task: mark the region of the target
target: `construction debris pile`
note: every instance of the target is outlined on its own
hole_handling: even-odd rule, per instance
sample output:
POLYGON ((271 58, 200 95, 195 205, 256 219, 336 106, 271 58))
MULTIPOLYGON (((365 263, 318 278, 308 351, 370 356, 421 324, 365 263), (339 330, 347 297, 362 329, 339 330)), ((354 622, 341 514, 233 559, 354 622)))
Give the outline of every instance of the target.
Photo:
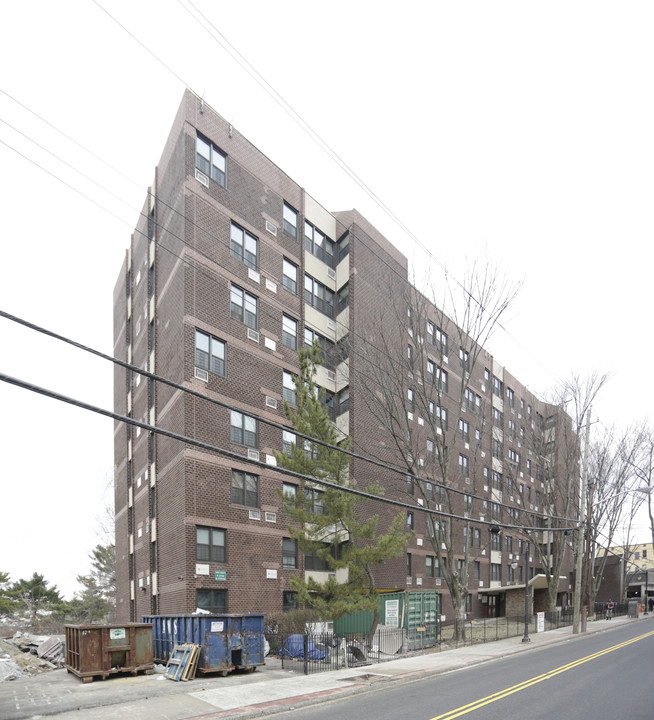
POLYGON ((63 636, 36 636, 25 633, 18 632, 12 638, 0 639, 0 682, 18 679, 31 676, 64 666, 65 660, 65 654, 63 642, 63 636))

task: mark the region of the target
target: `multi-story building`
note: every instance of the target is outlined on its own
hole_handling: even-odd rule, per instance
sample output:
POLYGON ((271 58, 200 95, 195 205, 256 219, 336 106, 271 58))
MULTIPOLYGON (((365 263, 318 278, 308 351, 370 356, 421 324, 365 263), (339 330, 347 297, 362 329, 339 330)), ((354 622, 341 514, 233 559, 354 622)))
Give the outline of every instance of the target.
MULTIPOLYGON (((543 473, 542 455, 553 442, 557 409, 543 403, 486 352, 444 331, 443 314, 408 284, 408 260, 356 211, 329 212, 192 92, 186 91, 135 229, 114 292, 115 356, 134 368, 115 368, 115 409, 138 424, 115 424, 115 481, 118 617, 126 621, 153 613, 186 613, 199 608, 222 612, 271 612, 294 605, 289 579, 295 572, 327 577, 316 557, 302 557, 289 537, 280 495, 298 484, 278 471, 273 454, 298 440, 283 413, 283 402, 292 403, 299 349, 318 340, 325 356, 316 378, 338 430, 353 438, 352 474, 361 488, 373 481, 385 485, 385 495, 407 502, 407 527, 414 532, 404 557, 390 560, 377 572, 376 585, 383 590, 425 592, 442 596, 441 613, 451 612, 442 572, 440 533, 447 523, 425 519, 426 506, 441 512, 440 436, 452 430, 450 455, 458 459, 447 482, 452 490, 447 530, 457 564, 469 559, 469 610, 474 613, 507 611, 511 594, 529 580, 535 589, 541 562, 533 551, 525 563, 519 513, 532 513, 540 531, 531 537, 542 547, 553 540, 544 531, 549 482, 556 482, 556 473, 543 473), (400 452, 382 415, 384 390, 414 440, 430 425, 434 434, 421 439, 424 452, 400 452), (399 322, 375 325, 383 309, 394 308, 399 322), (488 532, 489 521, 507 528, 502 536, 488 532), (406 306, 407 293, 418 298, 414 308, 406 306), (388 469, 366 463, 368 454, 388 469), (374 371, 386 367, 376 381, 374 371)), ((398 508, 375 507, 385 528, 398 508)), ((562 597, 570 589, 566 581, 559 589, 562 597)))

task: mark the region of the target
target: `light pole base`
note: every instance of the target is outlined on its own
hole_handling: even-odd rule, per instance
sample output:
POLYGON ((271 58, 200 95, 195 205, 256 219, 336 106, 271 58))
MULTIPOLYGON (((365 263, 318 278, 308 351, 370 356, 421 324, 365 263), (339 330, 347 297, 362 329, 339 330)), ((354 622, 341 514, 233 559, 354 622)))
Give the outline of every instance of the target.
POLYGON ((524 637, 523 635, 522 641, 523 643, 527 643, 531 642, 531 638, 529 636, 525 635, 524 637))

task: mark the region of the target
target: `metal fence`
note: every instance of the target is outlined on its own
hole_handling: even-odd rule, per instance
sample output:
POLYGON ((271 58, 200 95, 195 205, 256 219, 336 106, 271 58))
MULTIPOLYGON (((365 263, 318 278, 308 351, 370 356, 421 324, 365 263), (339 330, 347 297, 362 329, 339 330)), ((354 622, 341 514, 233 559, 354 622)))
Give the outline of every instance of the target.
POLYGON ((406 632, 401 628, 385 628, 377 630, 371 643, 367 633, 336 634, 328 633, 288 635, 282 638, 280 647, 274 651, 281 659, 282 668, 302 672, 306 674, 349 667, 358 668, 396 659, 399 654, 406 652, 407 648, 406 632))
MULTIPOLYGON (((448 623, 442 623, 439 628, 439 649, 443 650, 464 645, 470 645, 495 641, 525 635, 525 619, 524 615, 461 621, 455 621, 448 623)), ((559 611, 545 612, 543 630, 547 631, 566 626, 572 625, 573 619, 572 607, 559 611)), ((527 624, 527 628, 530 635, 538 631, 538 615, 529 615, 527 624)))
MULTIPOLYGON (((408 652, 438 652, 461 646, 490 642, 525 635, 525 617, 517 616, 468 620, 461 622, 440 623, 433 632, 410 631, 400 628, 388 628, 378 629, 371 643, 366 633, 339 634, 325 633, 291 635, 277 638, 276 642, 271 642, 271 653, 281 658, 282 668, 302 672, 306 674, 349 667, 358 668, 388 661, 408 652)), ((570 625, 574 622, 572 607, 564 610, 543 613, 543 632, 570 625)), ((538 615, 530 615, 527 622, 529 635, 539 632, 538 615)), ((616 606, 616 614, 627 614, 627 605, 616 606)))

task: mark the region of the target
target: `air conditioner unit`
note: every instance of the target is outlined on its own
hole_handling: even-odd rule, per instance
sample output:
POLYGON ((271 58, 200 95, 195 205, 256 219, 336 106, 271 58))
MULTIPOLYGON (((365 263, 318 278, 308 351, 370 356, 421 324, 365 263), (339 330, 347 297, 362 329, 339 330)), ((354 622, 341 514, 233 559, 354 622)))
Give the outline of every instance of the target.
POLYGON ((440 578, 436 578, 435 581, 435 585, 437 586, 441 586, 441 580, 440 578))
POLYGON ((327 377, 329 381, 335 382, 336 380, 336 376, 335 372, 331 371, 332 370, 327 370, 327 377))
POLYGON ((265 512, 265 520, 266 522, 275 523, 277 522, 277 517, 276 513, 272 512, 265 512))
POLYGON ((208 188, 209 186, 209 178, 196 168, 195 171, 195 176, 196 180, 197 180, 206 187, 208 188))
POLYGON ((277 401, 276 399, 269 396, 266 396, 265 402, 266 406, 275 409, 277 409, 277 401))
POLYGON ((195 367, 194 372, 194 374, 195 378, 199 379, 207 383, 209 379, 209 375, 207 371, 203 369, 195 367))
POLYGON ((266 230, 271 234, 274 236, 277 236, 277 228, 274 224, 267 220, 266 219, 265 226, 266 230))
POLYGON ((248 459, 258 461, 260 456, 259 455, 259 451, 254 449, 248 449, 247 455, 248 459))
POLYGON ((330 268, 328 268, 327 271, 328 276, 333 280, 335 279, 336 275, 334 270, 330 268))
POLYGON ((465 477, 465 483, 469 485, 470 483, 471 485, 471 480, 468 476, 466 479, 465 477))
POLYGON ((259 333, 256 331, 249 328, 247 330, 247 338, 255 342, 259 343, 259 333))
POLYGON ((249 513, 249 519, 252 520, 260 520, 260 511, 258 510, 250 510, 249 513))
POLYGON ((257 283, 260 283, 260 273, 256 271, 251 268, 248 268, 248 275, 249 279, 257 283))
POLYGON ((424 506, 424 502, 422 498, 418 498, 417 501, 418 505, 423 506, 424 506))

